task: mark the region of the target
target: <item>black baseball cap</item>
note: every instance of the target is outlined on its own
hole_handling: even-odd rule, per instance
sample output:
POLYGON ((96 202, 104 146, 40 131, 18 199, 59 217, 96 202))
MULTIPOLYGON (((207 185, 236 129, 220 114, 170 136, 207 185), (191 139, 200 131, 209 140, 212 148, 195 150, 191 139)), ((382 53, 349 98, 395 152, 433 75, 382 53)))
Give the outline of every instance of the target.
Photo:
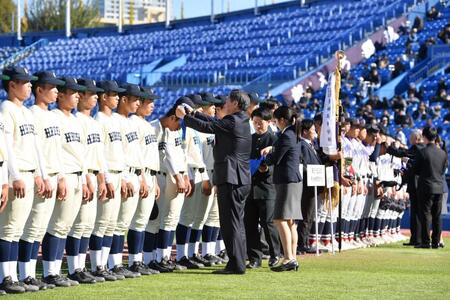
POLYGON ((81 78, 79 80, 78 78, 78 83, 86 87, 86 91, 97 93, 100 92, 104 92, 104 90, 103 89, 96 86, 96 81, 91 79, 81 78))
POLYGON ((142 93, 143 92, 145 94, 142 98, 145 100, 152 100, 159 99, 160 97, 154 93, 154 91, 149 87, 140 87, 142 93))
POLYGON ((178 98, 174 106, 175 108, 180 105, 187 105, 191 107, 191 108, 195 108, 195 103, 189 97, 183 96, 179 98, 178 98))
POLYGON ((106 81, 101 81, 97 83, 97 87, 98 87, 104 90, 105 93, 109 92, 113 92, 120 93, 125 91, 125 89, 119 87, 118 83, 116 81, 112 80, 104 80, 106 81))
POLYGON ((365 126, 366 129, 368 134, 376 134, 380 132, 380 128, 377 125, 373 124, 369 124, 365 126))
POLYGON ((359 120, 355 118, 351 118, 350 120, 349 118, 349 122, 351 126, 352 127, 361 128, 360 120, 359 120))
POLYGON ((248 95, 250 99, 250 101, 254 103, 259 103, 257 104, 265 102, 265 100, 261 98, 260 97, 257 92, 250 92, 252 93, 248 93, 248 95))
POLYGON ((201 95, 199 94, 190 94, 185 96, 186 97, 190 99, 194 105, 194 107, 198 107, 201 106, 206 105, 203 100, 201 95))
POLYGON ((35 83, 42 84, 48 84, 58 86, 66 85, 64 81, 57 78, 54 72, 48 71, 41 71, 33 74, 33 76, 37 77, 37 79, 35 82, 35 83))
POLYGON ((125 90, 119 94, 122 96, 124 95, 127 96, 134 96, 140 98, 142 98, 146 96, 147 95, 143 92, 142 92, 140 87, 138 86, 140 85, 129 83, 125 83, 120 86, 125 90))
POLYGON ((32 81, 36 81, 38 78, 35 76, 31 75, 27 68, 15 66, 9 66, 5 68, 4 67, 1 78, 3 80, 17 80, 32 81))
POLYGON ((205 106, 213 104, 218 104, 222 103, 222 101, 218 99, 211 93, 204 92, 206 93, 201 93, 202 100, 205 104, 203 105, 205 106))
POLYGON ((76 78, 70 77, 61 77, 63 78, 59 78, 65 82, 65 84, 61 86, 58 87, 62 87, 66 89, 70 89, 77 92, 82 92, 86 91, 86 87, 82 85, 79 84, 76 78))

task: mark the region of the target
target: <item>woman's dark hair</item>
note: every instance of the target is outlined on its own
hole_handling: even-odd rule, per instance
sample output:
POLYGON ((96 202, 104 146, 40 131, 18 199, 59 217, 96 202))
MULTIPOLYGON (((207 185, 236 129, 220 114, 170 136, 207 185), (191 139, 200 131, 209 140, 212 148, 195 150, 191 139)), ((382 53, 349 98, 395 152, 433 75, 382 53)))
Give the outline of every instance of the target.
POLYGON ((300 137, 299 136, 301 124, 297 114, 292 108, 285 106, 279 106, 274 112, 273 116, 277 119, 283 119, 287 120, 289 124, 295 125, 295 129, 297 140, 298 143, 300 137))
POLYGON ((309 119, 303 119, 301 122, 300 131, 302 135, 303 135, 304 130, 305 131, 309 131, 314 124, 313 120, 309 119))
POLYGON ((257 108, 252 112, 251 116, 252 120, 254 117, 258 117, 266 121, 270 121, 272 118, 272 112, 269 110, 261 108, 257 108))

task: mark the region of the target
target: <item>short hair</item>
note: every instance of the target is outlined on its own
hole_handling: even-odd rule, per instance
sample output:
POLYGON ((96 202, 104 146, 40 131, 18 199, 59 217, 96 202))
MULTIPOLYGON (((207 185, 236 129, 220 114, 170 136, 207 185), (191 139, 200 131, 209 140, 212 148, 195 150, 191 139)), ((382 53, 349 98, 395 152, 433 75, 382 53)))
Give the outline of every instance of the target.
POLYGON ((254 117, 258 117, 266 121, 270 121, 272 118, 272 114, 270 110, 265 109, 261 108, 257 108, 252 112, 251 116, 252 120, 254 117))
POLYGON ((235 89, 230 92, 229 99, 232 101, 236 101, 238 102, 238 106, 241 111, 245 111, 248 107, 250 104, 250 99, 247 93, 244 92, 238 89, 235 89))
POLYGON ((438 135, 436 128, 430 126, 425 126, 422 132, 422 135, 426 138, 431 142, 435 141, 438 135))
POLYGON ((263 102, 259 104, 259 107, 266 109, 271 110, 275 109, 276 104, 273 102, 263 102))
POLYGON ((315 114, 314 119, 313 117, 313 122, 315 122, 316 124, 316 122, 321 126, 323 122, 322 113, 318 112, 320 113, 315 114))
POLYGON ((307 130, 306 131, 310 130, 313 125, 314 127, 314 121, 311 119, 303 119, 301 122, 301 132, 303 135, 303 131, 307 130))
POLYGON ((2 80, 2 85, 4 90, 8 93, 9 93, 9 82, 12 80, 2 80))

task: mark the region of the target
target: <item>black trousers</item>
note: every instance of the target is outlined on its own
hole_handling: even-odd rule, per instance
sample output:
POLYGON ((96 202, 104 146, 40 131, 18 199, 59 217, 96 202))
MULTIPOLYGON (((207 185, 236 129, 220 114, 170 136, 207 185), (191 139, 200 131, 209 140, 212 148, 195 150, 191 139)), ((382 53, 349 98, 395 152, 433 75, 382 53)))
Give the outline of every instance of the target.
POLYGON ((411 231, 410 243, 415 244, 421 244, 422 242, 421 236, 422 232, 421 219, 419 212, 419 202, 418 204, 419 199, 417 190, 409 192, 410 198, 410 233, 411 231))
POLYGON ((315 197, 314 192, 314 187, 310 187, 304 186, 302 196, 301 203, 301 207, 303 219, 299 222, 298 227, 298 248, 304 248, 309 246, 309 234, 315 217, 314 206, 315 197))
POLYGON ((261 262, 263 251, 263 247, 260 234, 258 228, 258 224, 260 224, 263 230, 265 239, 269 247, 269 251, 271 258, 280 257, 280 243, 278 231, 273 223, 273 218, 275 199, 254 199, 250 196, 247 200, 245 206, 245 218, 244 216, 246 234, 247 248, 247 254, 249 261, 261 262))
POLYGON ((244 214, 245 202, 250 192, 251 185, 235 185, 226 183, 217 186, 218 203, 221 231, 222 237, 228 254, 229 260, 225 268, 237 272, 245 272, 246 268, 245 259, 246 261, 246 243, 244 219, 244 214))
POLYGON ((422 243, 427 245, 430 244, 430 226, 431 224, 432 233, 431 244, 435 245, 439 244, 440 240, 441 230, 441 221, 442 199, 442 194, 434 194, 422 193, 420 201, 421 205, 422 229, 422 243))

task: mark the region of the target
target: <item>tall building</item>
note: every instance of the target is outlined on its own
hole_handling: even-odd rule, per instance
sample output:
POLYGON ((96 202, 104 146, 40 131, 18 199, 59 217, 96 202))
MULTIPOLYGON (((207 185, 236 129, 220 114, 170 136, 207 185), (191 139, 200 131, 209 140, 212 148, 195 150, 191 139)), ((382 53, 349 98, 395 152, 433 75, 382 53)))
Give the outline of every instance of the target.
MULTIPOLYGON (((138 24, 160 22, 165 21, 165 12, 166 0, 123 0, 123 24, 138 24)), ((99 10, 102 23, 109 24, 117 24, 119 19, 119 10, 120 0, 95 0, 96 3, 99 10)))

